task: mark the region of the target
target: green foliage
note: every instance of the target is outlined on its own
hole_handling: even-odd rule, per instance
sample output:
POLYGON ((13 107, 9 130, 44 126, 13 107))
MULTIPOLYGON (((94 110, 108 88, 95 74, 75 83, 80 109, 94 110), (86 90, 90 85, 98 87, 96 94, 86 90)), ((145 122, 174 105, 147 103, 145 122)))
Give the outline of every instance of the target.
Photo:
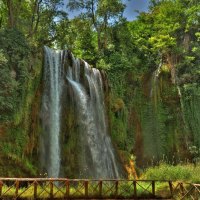
POLYGON ((13 115, 19 105, 21 98, 23 87, 24 81, 25 83, 27 78, 28 72, 28 56, 30 51, 27 43, 24 38, 23 34, 16 30, 7 29, 0 32, 1 54, 0 52, 1 58, 0 67, 1 71, 0 80, 1 91, 0 92, 0 112, 1 110, 0 120, 9 120, 13 115))
POLYGON ((200 146, 200 140, 199 133, 200 123, 199 119, 200 119, 199 109, 200 91, 198 85, 193 83, 194 84, 185 84, 183 89, 182 90, 183 109, 183 113, 186 119, 186 121, 189 133, 193 138, 193 144, 199 148, 200 146))
POLYGON ((147 169, 144 173, 141 178, 143 179, 156 180, 163 180, 182 181, 187 181, 198 183, 199 181, 200 168, 199 166, 195 166, 191 164, 187 164, 171 165, 164 163, 160 163, 160 165, 158 166, 152 167, 147 169))
MULTIPOLYGON (((124 40, 128 34, 132 45, 126 44, 126 49, 121 52, 114 48, 111 55, 107 54, 106 61, 109 65, 108 75, 115 98, 122 98, 129 110, 132 106, 139 116, 138 124, 140 122, 143 151, 146 161, 151 157, 158 160, 165 154, 170 155, 170 151, 174 152, 179 151, 180 156, 183 152, 188 153, 188 149, 183 150, 185 141, 189 139, 191 143, 199 146, 199 137, 198 132, 199 128, 198 115, 199 110, 197 105, 198 99, 198 89, 196 88, 192 91, 188 91, 186 96, 184 92, 183 100, 185 98, 185 116, 186 120, 189 124, 190 132, 183 130, 183 114, 180 107, 178 99, 178 93, 175 86, 170 86, 170 72, 172 78, 176 77, 177 83, 184 87, 192 83, 199 84, 199 37, 197 25, 199 22, 199 18, 197 14, 198 7, 194 2, 178 1, 152 1, 151 8, 151 12, 140 14, 137 20, 127 23, 128 29, 125 34, 122 30, 117 29, 124 40), (152 74, 161 59, 162 65, 165 66, 157 76, 158 81, 153 86, 153 80, 149 81, 146 77, 148 73, 155 77, 155 72, 152 74), (124 73, 129 70, 134 72, 134 78, 131 82, 129 76, 130 72, 124 73), (138 62, 133 62, 127 55, 132 55, 138 62), (179 141, 181 137, 183 141, 181 145, 179 141), (191 100, 187 100, 190 95, 191 100), (145 77, 142 81, 141 76, 145 77), (134 85, 132 90, 131 85, 134 85)), ((116 46, 119 44, 123 47, 116 36, 113 44, 116 46)), ((124 132, 129 129, 127 127, 122 131, 124 132)), ((117 126, 113 126, 115 127, 113 131, 117 130, 117 126)), ((121 124, 118 121, 113 124, 121 124)), ((136 140, 134 144, 138 148, 136 140)))
POLYGON ((0 166, 5 166, 6 160, 9 160, 8 172, 4 169, 0 167, 0 173, 6 176, 19 176, 36 175, 36 170, 31 157, 32 149, 34 145, 34 141, 30 141, 33 137, 30 131, 31 115, 31 109, 36 90, 37 90, 41 75, 41 61, 39 61, 33 49, 28 42, 24 34, 16 28, 5 28, 0 30, 0 71, 1 69, 0 78, 0 84, 1 88, 0 93, 0 124, 2 124, 6 127, 4 131, 4 136, 1 137, 0 144, 2 151, 2 158, 0 162, 0 166), (12 169, 13 163, 18 167, 16 169, 12 169), (31 144, 31 147, 27 146, 31 144))
POLYGON ((0 53, 0 64, 2 65, 7 63, 7 58, 6 60, 4 53, 3 55, 3 50, 1 48, 0 53))
POLYGON ((154 36, 149 39, 150 44, 152 44, 154 51, 159 50, 165 51, 163 50, 165 49, 170 49, 176 45, 176 39, 172 37, 171 37, 168 35, 157 35, 159 36, 154 36))
POLYGON ((112 136, 113 140, 117 143, 118 149, 123 150, 125 150, 130 151, 132 147, 131 147, 128 145, 127 144, 130 138, 128 138, 127 131, 127 114, 124 108, 122 108, 116 111, 115 112, 115 113, 110 116, 112 117, 111 119, 112 127, 111 127, 113 131, 112 132, 112 136))
POLYGON ((167 128, 165 127, 165 123, 167 116, 166 112, 163 108, 162 105, 157 104, 155 108, 152 108, 152 104, 149 104, 145 109, 145 105, 143 109, 142 121, 143 133, 144 151, 145 156, 153 158, 156 160, 160 160, 162 157, 162 155, 166 153, 164 147, 166 142, 167 142, 165 133, 167 128))
MULTIPOLYGON (((0 1, 0 89, 0 123, 11 122, 2 142, 3 151, 5 155, 12 154, 13 160, 22 159, 26 151, 26 145, 32 137, 30 129, 31 120, 30 116, 35 94, 39 84, 41 75, 41 63, 42 57, 40 48, 44 45, 60 48, 69 48, 76 56, 85 60, 93 66, 106 71, 111 91, 108 96, 110 108, 109 112, 111 132, 112 137, 117 147, 129 154, 139 151, 137 158, 143 164, 154 158, 158 161, 164 154, 170 157, 171 152, 196 158, 190 151, 189 146, 194 146, 198 149, 200 145, 199 132, 200 127, 199 100, 200 48, 200 36, 199 27, 200 19, 199 12, 200 8, 198 1, 180 0, 152 0, 149 11, 145 13, 140 13, 137 19, 131 22, 126 21, 122 16, 125 6, 121 0, 70 0, 68 6, 72 10, 77 10, 81 12, 79 16, 69 20, 65 11, 61 11, 62 0, 28 1, 12 0, 14 1, 0 1), (181 95, 177 93, 176 86, 171 84, 170 78, 175 79, 174 83, 180 87, 181 95), (157 76, 155 71, 161 61, 163 66, 157 76), (16 143, 16 153, 11 147, 16 143)), ((66 154, 71 154, 76 145, 78 139, 70 135, 63 148, 66 154)), ((74 153, 69 159, 62 162, 77 163, 74 153)), ((74 120, 72 116, 70 123, 74 120)))
POLYGON ((27 71, 28 67, 23 63, 25 58, 28 58, 30 52, 30 48, 24 36, 21 32, 16 29, 6 29, 0 32, 0 36, 1 48, 6 56, 7 61, 8 59, 8 64, 10 68, 15 70, 17 74, 15 75, 19 76, 17 78, 19 79, 27 74, 27 71))
POLYGON ((9 115, 11 115, 15 108, 16 103, 15 102, 14 100, 16 99, 16 92, 18 84, 18 82, 11 77, 11 72, 8 67, 6 63, 6 61, 7 61, 5 57, 1 52, 1 61, 0 68, 1 72, 0 77, 0 84, 1 88, 0 95, 0 121, 3 120, 7 120, 9 119, 9 115))
POLYGON ((121 20, 123 11, 125 7, 121 0, 90 0, 86 1, 76 0, 70 0, 67 6, 70 10, 81 10, 81 15, 80 13, 79 18, 83 19, 85 22, 89 22, 90 28, 92 28, 93 32, 96 33, 96 46, 98 50, 97 55, 100 57, 106 55, 105 51, 107 48, 111 39, 111 32, 112 28, 111 27, 116 24, 121 20))

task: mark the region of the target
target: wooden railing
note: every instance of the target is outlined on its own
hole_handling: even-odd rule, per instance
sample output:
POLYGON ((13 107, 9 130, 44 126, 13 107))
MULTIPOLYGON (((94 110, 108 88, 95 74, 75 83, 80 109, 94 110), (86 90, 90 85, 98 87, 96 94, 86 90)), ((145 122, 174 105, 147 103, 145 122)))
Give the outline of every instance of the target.
POLYGON ((188 183, 167 181, 153 180, 92 180, 56 178, 0 178, 0 199, 8 198, 9 199, 43 199, 47 198, 54 199, 75 199, 79 198, 86 199, 92 199, 96 198, 101 199, 138 199, 142 198, 161 199, 193 199, 195 200, 200 199, 200 184, 194 184, 188 183))

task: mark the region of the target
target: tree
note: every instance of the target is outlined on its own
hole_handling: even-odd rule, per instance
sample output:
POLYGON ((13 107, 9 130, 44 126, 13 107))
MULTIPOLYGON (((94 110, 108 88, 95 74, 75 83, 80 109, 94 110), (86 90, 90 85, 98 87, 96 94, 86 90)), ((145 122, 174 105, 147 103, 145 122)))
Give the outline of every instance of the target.
POLYGON ((108 32, 108 27, 116 23, 122 16, 125 6, 120 0, 70 0, 68 4, 68 8, 70 8, 70 10, 82 10, 81 14, 79 15, 83 18, 89 20, 91 25, 95 30, 97 34, 98 50, 102 53, 104 53, 104 51, 107 47, 109 33, 108 32))
POLYGON ((59 22, 60 22, 67 18, 67 13, 60 9, 62 5, 62 0, 35 0, 31 1, 11 0, 0 0, 0 5, 1 5, 0 9, 1 13, 0 18, 0 27, 3 28, 11 29, 15 28, 23 33, 31 44, 37 46, 37 45, 42 46, 45 44, 50 46, 59 36, 59 32, 58 34, 56 30, 59 22))
POLYGON ((28 78, 28 61, 30 54, 30 50, 29 46, 26 41, 24 35, 16 29, 5 29, 4 31, 0 31, 0 42, 1 46, 0 53, 0 72, 1 70, 0 81, 0 110, 2 116, 0 116, 0 120, 7 120, 11 118, 19 105, 22 98, 22 92, 25 87, 24 83, 26 83, 28 78))
POLYGON ((76 57, 81 58, 87 61, 91 65, 96 66, 97 58, 97 47, 96 42, 97 38, 96 34, 93 30, 89 21, 85 19, 79 18, 81 17, 77 17, 73 19, 69 21, 70 20, 65 20, 61 22, 57 25, 56 31, 59 36, 57 43, 58 47, 62 49, 68 49, 73 52, 73 53, 76 57))

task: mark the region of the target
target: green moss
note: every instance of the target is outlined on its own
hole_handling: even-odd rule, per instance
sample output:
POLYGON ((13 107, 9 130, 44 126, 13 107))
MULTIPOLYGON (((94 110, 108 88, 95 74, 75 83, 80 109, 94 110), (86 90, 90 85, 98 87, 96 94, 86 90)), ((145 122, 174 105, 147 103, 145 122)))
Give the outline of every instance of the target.
MULTIPOLYGON (((10 116, 9 120, 5 125, 5 129, 4 136, 0 139, 0 144, 2 151, 2 158, 0 161, 0 166, 4 166, 8 159, 9 161, 9 173, 2 168, 0 170, 2 176, 32 176, 36 175, 36 170, 38 163, 32 160, 32 151, 33 147, 37 152, 37 146, 36 142, 39 132, 38 133, 39 124, 34 127, 37 130, 33 130, 33 117, 39 117, 39 115, 33 116, 33 112, 39 112, 38 108, 41 107, 38 105, 33 111, 33 106, 35 99, 39 105, 39 101, 40 96, 37 96, 36 93, 38 90, 41 78, 41 62, 35 58, 33 56, 31 60, 35 63, 34 69, 30 72, 30 76, 23 79, 23 84, 20 83, 18 90, 19 94, 13 101, 16 101, 16 107, 13 112, 10 116), (13 168, 10 166, 17 166, 17 168, 13 168)), ((28 66, 28 63, 24 64, 28 66)), ((34 63, 30 63, 31 66, 34 63)))
POLYGON ((164 64, 165 65, 162 65, 161 69, 161 73, 168 74, 170 73, 170 69, 168 65, 164 64))
POLYGON ((199 132, 200 128, 200 109, 199 105, 200 99, 200 88, 195 84, 185 84, 183 88, 181 89, 182 95, 183 109, 183 113, 186 120, 186 124, 188 133, 187 132, 188 137, 192 137, 193 138, 191 142, 198 147, 200 147, 200 136, 199 132))
POLYGON ((171 83, 171 77, 167 66, 163 66, 160 75, 153 78, 153 73, 144 74, 140 79, 136 79, 137 76, 129 72, 120 74, 116 71, 116 78, 113 73, 108 73, 109 80, 111 81, 111 92, 112 94, 110 99, 111 109, 110 114, 111 134, 114 141, 120 151, 125 151, 129 154, 134 153, 136 156, 136 160, 140 167, 143 167, 152 164, 152 161, 157 163, 162 159, 163 155, 172 160, 172 155, 176 157, 175 160, 177 161, 188 155, 188 149, 185 147, 188 139, 185 135, 184 123, 179 96, 176 86, 171 83))

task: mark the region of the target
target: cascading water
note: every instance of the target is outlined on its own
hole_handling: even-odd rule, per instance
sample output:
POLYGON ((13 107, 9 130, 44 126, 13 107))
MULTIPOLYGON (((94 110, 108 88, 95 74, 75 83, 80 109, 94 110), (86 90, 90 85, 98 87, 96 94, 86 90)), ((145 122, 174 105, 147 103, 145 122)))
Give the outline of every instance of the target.
MULTIPOLYGON (((45 59, 44 82, 44 90, 41 115, 42 115, 43 132, 41 147, 41 160, 43 169, 46 169, 49 177, 58 177, 62 160, 61 155, 61 144, 59 140, 60 136, 60 132, 62 125, 62 112, 67 106, 74 109, 75 121, 77 121, 77 128, 74 134, 78 135, 78 143, 77 145, 80 151, 78 156, 79 172, 78 176, 82 178, 119 178, 120 176, 118 162, 109 136, 105 113, 104 96, 103 83, 101 73, 97 69, 89 67, 87 63, 78 59, 75 59, 71 53, 62 51, 55 51, 45 47, 45 59), (62 99, 64 95, 67 96, 67 105, 63 105, 62 99), (65 67, 65 72, 62 71, 65 67)), ((70 130, 64 134, 71 135, 70 130)))
POLYGON ((74 59, 72 63, 76 63, 73 67, 73 71, 70 67, 67 74, 67 78, 71 86, 73 91, 76 104, 76 108, 78 116, 79 126, 80 124, 79 131, 81 131, 82 154, 81 152, 82 164, 81 175, 82 177, 103 178, 119 178, 119 174, 113 148, 109 137, 107 131, 107 127, 105 117, 105 113, 102 78, 99 70, 90 68, 87 63, 84 62, 84 83, 80 81, 80 62, 74 59))
POLYGON ((165 139, 165 125, 163 121, 165 114, 161 100, 160 91, 160 75, 162 66, 162 62, 161 61, 158 67, 155 71, 154 71, 150 80, 149 95, 149 100, 150 100, 144 107, 144 111, 142 119, 143 137, 144 150, 144 154, 148 157, 152 159, 152 162, 160 160, 165 152, 165 151, 162 144, 165 139))
POLYGON ((44 90, 43 94, 41 114, 42 118, 43 133, 41 137, 41 159, 42 167, 49 177, 58 177, 60 169, 60 144, 59 140, 60 130, 60 110, 61 112, 60 98, 62 91, 62 87, 63 83, 62 78, 62 61, 63 51, 54 51, 47 47, 45 47, 45 54, 44 77, 44 90))
POLYGON ((159 81, 159 76, 161 72, 162 64, 162 63, 161 61, 158 67, 154 72, 152 76, 151 87, 150 95, 154 103, 154 104, 156 108, 157 101, 159 97, 159 91, 158 93, 159 89, 159 85, 158 87, 159 82, 158 79, 159 81))

